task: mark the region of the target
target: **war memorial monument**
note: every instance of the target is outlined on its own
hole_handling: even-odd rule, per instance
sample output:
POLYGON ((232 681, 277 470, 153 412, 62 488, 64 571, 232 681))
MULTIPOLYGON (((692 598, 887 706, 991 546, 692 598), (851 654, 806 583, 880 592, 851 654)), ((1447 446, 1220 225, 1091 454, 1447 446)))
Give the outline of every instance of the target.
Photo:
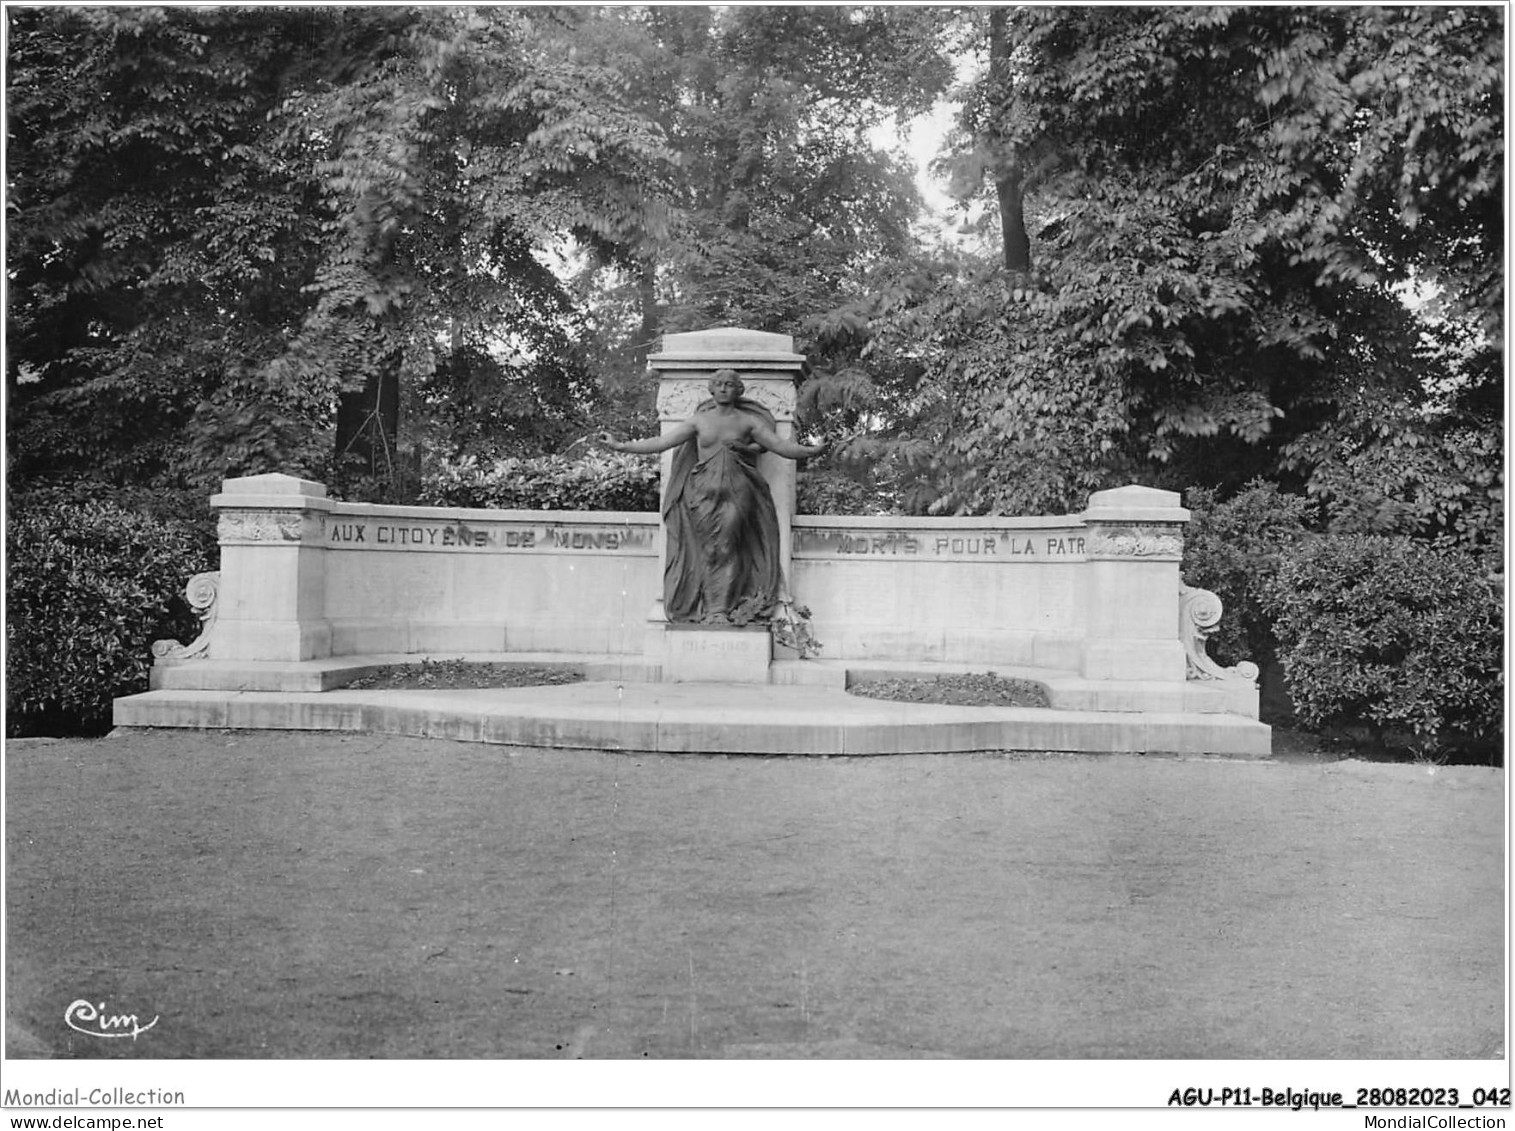
POLYGON ((210 502, 219 515, 220 571, 191 579, 187 596, 204 621, 198 640, 156 644, 150 691, 116 700, 116 725, 361 730, 548 747, 720 753, 871 754, 1000 750, 1185 753, 1259 757, 1269 754, 1270 729, 1258 721, 1257 669, 1248 662, 1222 668, 1204 650, 1222 612, 1214 594, 1184 586, 1180 569, 1186 512, 1177 493, 1134 485, 1093 493, 1081 514, 1024 518, 795 515, 796 460, 819 451, 794 440, 795 385, 803 360, 787 335, 720 329, 667 335, 648 363, 657 380, 661 436, 608 446, 662 457, 662 513, 479 510, 337 502, 319 484, 279 473, 228 480, 210 502), (423 658, 569 667, 583 683, 467 691, 383 691, 346 688, 364 671, 423 658), (858 679, 987 670, 1041 684, 1048 708, 964 707, 860 699, 845 690, 858 679), (797 616, 823 648, 808 657, 792 647, 797 616))

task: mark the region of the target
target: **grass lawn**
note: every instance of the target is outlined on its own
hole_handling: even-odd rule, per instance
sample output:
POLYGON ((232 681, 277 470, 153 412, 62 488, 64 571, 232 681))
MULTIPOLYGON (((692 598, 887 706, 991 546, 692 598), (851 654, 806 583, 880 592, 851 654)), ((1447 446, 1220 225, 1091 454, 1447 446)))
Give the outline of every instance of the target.
POLYGON ((845 759, 670 756, 535 750, 355 734, 132 730, 101 739, 7 744, 8 1053, 12 1056, 181 1058, 1476 1058, 1497 1056, 1504 1036, 1503 770, 1478 767, 1084 756, 946 755, 845 759), (161 1019, 137 1041, 91 1039, 64 1024, 66 1007, 80 997, 161 1019))

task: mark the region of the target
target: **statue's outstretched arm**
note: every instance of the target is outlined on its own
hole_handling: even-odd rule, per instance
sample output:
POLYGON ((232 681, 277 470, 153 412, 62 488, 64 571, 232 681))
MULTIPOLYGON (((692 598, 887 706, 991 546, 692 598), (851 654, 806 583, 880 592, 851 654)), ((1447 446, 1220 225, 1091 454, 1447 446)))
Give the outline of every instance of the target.
POLYGON ((752 438, 766 450, 789 459, 796 460, 821 454, 826 449, 824 444, 809 446, 799 444, 782 438, 765 425, 757 425, 752 430, 752 438))
POLYGON ((602 433, 601 440, 606 446, 616 451, 637 454, 653 454, 674 448, 695 437, 697 428, 690 422, 686 420, 670 431, 657 437, 624 442, 616 441, 607 433, 602 433))

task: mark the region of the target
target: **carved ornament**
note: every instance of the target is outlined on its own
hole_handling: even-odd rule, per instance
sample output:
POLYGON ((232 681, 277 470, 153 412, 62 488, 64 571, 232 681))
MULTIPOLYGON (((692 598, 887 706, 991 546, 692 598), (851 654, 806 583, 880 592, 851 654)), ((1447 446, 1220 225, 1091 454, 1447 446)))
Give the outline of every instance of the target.
MULTIPOLYGON (((657 401, 660 419, 683 420, 694 414, 701 404, 710 399, 708 379, 665 381, 660 384, 657 401)), ((769 382, 744 378, 744 398, 754 401, 771 413, 776 421, 785 422, 794 420, 794 398, 792 390, 782 389, 769 382)))
POLYGON ((1199 680, 1243 680, 1255 685, 1259 672, 1257 665, 1249 661, 1242 661, 1231 667, 1222 667, 1207 654, 1207 639, 1217 631, 1223 615, 1223 605, 1217 595, 1209 590, 1180 586, 1180 635, 1186 654, 1187 678, 1199 680))
POLYGON ((157 664, 168 664, 204 657, 208 654, 211 630, 217 617, 219 588, 219 571, 212 571, 194 575, 186 585, 185 600, 201 620, 200 635, 188 645, 172 640, 154 641, 150 648, 157 664))
POLYGON ((281 542, 297 542, 301 540, 304 528, 304 520, 301 511, 263 510, 227 510, 221 512, 218 521, 218 539, 223 544, 235 544, 281 542))
POLYGON ((1181 559, 1183 546, 1181 533, 1177 525, 1161 525, 1156 524, 1116 527, 1092 527, 1086 545, 1087 556, 1091 558, 1127 557, 1157 559, 1181 559))

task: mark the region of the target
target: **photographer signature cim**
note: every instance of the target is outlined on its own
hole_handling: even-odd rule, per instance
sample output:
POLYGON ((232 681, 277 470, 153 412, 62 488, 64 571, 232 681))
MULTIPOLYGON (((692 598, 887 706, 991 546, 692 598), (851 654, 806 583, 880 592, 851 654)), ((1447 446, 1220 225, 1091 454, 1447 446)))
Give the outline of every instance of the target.
POLYGON ((158 1014, 144 1025, 136 1014, 107 1014, 105 1002, 95 1004, 85 999, 75 999, 65 1010, 64 1021, 72 1029, 83 1034, 104 1039, 135 1038, 151 1029, 159 1020, 158 1014))

